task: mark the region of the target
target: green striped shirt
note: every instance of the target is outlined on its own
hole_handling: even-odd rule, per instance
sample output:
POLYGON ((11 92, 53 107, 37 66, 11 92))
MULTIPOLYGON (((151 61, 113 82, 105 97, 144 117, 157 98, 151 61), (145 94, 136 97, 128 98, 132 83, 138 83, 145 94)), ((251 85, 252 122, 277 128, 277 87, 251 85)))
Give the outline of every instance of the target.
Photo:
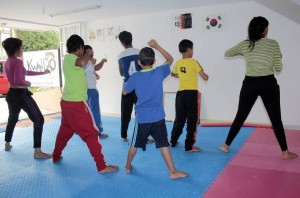
POLYGON ((279 73, 282 69, 282 65, 281 58, 282 57, 278 41, 266 38, 263 38, 255 42, 254 50, 250 51, 249 47, 250 41, 245 40, 241 42, 235 46, 229 49, 225 53, 225 57, 231 57, 239 55, 244 56, 246 60, 246 76, 265 76, 274 74, 274 70, 279 73))

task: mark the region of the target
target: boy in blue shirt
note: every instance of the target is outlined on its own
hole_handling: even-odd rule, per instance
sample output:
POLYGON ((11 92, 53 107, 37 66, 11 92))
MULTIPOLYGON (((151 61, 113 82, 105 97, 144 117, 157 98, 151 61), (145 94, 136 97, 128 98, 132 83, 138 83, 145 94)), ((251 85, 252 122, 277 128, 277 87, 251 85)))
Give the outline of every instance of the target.
POLYGON ((170 73, 170 66, 173 61, 173 57, 166 51, 154 40, 150 40, 148 43, 150 47, 152 47, 160 52, 167 60, 167 64, 154 68, 153 67, 155 60, 155 54, 152 48, 146 47, 141 50, 139 54, 138 61, 139 65, 143 68, 140 72, 137 72, 128 80, 123 89, 123 94, 125 95, 135 90, 138 100, 135 108, 136 114, 136 123, 135 130, 131 139, 128 154, 126 166, 126 173, 130 173, 132 169, 131 163, 136 153, 138 148, 146 149, 147 140, 150 135, 154 138, 157 149, 160 148, 164 159, 167 165, 169 172, 169 177, 172 179, 182 178, 188 176, 188 174, 175 169, 171 154, 169 148, 168 136, 164 118, 165 118, 165 113, 162 105, 163 97, 163 81, 170 73))

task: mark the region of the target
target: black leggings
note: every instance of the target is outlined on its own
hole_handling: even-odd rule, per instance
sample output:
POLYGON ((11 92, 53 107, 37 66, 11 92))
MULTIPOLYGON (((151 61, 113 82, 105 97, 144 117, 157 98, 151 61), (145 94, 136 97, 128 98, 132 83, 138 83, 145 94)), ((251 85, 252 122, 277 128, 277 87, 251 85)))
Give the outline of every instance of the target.
POLYGON ((122 95, 121 102, 121 137, 123 138, 127 138, 127 132, 128 128, 131 118, 131 116, 133 108, 137 101, 137 97, 135 93, 135 91, 132 92, 126 95, 122 95))
POLYGON ((41 146, 41 142, 44 120, 44 118, 39 108, 34 100, 31 96, 32 94, 28 89, 24 89, 10 88, 6 97, 7 105, 8 103, 9 113, 8 122, 7 124, 5 136, 5 141, 7 142, 11 142, 12 137, 15 126, 18 121, 19 117, 19 114, 22 108, 27 114, 30 119, 34 124, 34 131, 33 135, 34 143, 34 148, 40 148, 41 146))
POLYGON ((268 76, 256 77, 252 77, 246 76, 243 83, 240 93, 239 104, 237 113, 229 132, 225 143, 229 146, 237 135, 239 131, 249 114, 258 96, 261 96, 264 105, 268 114, 274 130, 275 135, 280 146, 282 151, 287 150, 287 146, 286 139, 281 117, 280 102, 280 91, 279 86, 276 79, 273 74, 268 76))

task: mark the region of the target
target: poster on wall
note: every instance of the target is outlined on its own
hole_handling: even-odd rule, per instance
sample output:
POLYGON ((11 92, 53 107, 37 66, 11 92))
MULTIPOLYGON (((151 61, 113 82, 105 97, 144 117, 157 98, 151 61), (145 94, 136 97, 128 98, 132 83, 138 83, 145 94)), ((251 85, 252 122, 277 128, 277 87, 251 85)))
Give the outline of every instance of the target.
POLYGON ((173 30, 178 30, 191 29, 192 27, 192 14, 190 13, 187 13, 183 14, 175 15, 171 16, 172 31, 173 30))
POLYGON ((60 69, 59 54, 59 50, 57 49, 55 50, 44 50, 38 51, 24 52, 23 55, 23 62, 26 69, 26 70, 31 71, 42 72, 46 70, 46 69, 51 70, 49 74, 33 76, 26 76, 26 80, 31 82, 31 87, 61 87, 60 82, 60 69))
POLYGON ((96 36, 99 41, 104 41, 104 30, 101 28, 100 28, 96 30, 96 36))
POLYGON ((119 33, 124 30, 124 27, 122 26, 114 26, 106 28, 106 33, 105 35, 108 40, 115 40, 113 39, 117 40, 118 38, 119 33))
POLYGON ((225 14, 218 14, 220 15, 215 15, 205 16, 203 21, 204 31, 208 32, 213 31, 218 31, 226 29, 226 19, 225 14))
POLYGON ((87 37, 89 41, 94 41, 96 38, 96 34, 94 30, 88 30, 88 36, 87 37))

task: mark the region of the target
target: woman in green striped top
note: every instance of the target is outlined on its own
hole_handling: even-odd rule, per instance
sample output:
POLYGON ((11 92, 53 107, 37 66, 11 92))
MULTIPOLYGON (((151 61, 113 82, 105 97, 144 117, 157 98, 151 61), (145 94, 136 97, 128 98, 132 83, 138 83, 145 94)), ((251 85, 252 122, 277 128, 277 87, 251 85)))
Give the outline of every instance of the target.
POLYGON ((280 102, 280 90, 275 77, 274 76, 274 71, 279 72, 282 70, 281 53, 279 45, 275 40, 266 38, 269 23, 267 19, 260 17, 254 17, 250 22, 248 29, 248 39, 241 42, 235 46, 229 49, 225 53, 226 58, 240 55, 245 57, 246 61, 246 73, 240 93, 238 111, 230 129, 224 145, 218 148, 224 152, 228 152, 230 144, 232 143, 250 112, 258 96, 261 97, 270 119, 278 142, 281 148, 284 160, 285 159, 297 158, 296 154, 289 151, 287 146, 286 139, 281 117, 280 102))

